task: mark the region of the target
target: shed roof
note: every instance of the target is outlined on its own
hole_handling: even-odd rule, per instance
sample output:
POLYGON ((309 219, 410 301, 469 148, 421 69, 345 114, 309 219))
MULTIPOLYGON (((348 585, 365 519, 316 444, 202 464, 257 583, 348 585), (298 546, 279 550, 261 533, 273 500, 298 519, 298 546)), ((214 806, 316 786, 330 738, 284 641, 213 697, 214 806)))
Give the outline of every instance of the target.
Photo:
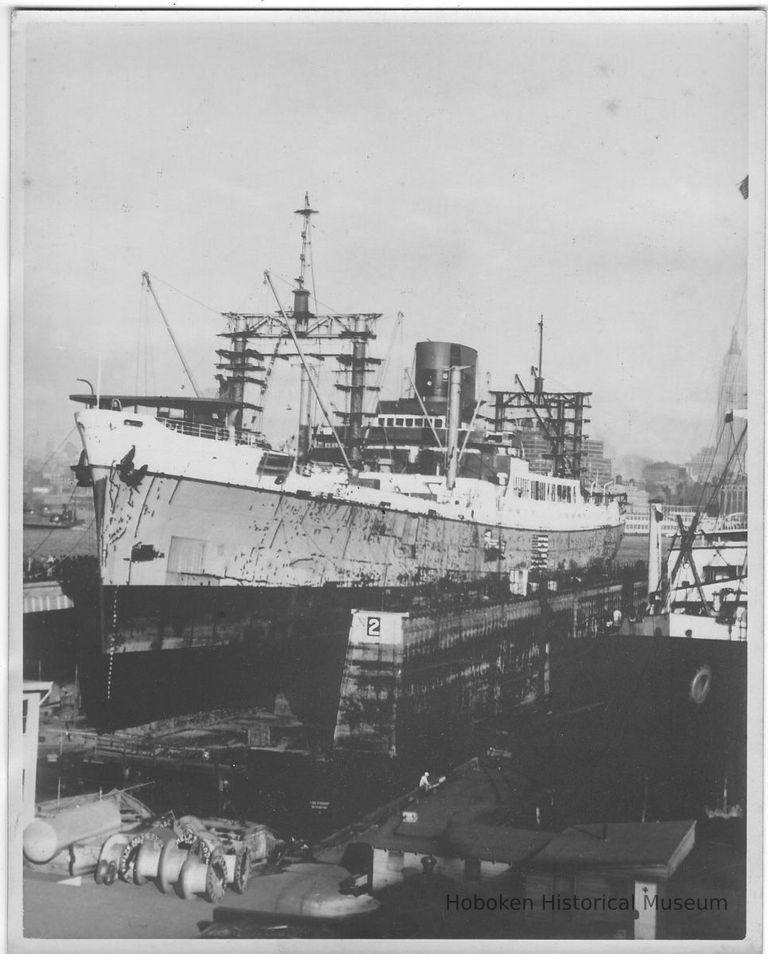
POLYGON ((552 838, 553 833, 519 828, 487 821, 499 807, 502 790, 507 793, 526 782, 512 771, 492 779, 486 771, 470 764, 459 770, 430 795, 416 800, 405 809, 416 818, 407 822, 401 809, 392 813, 380 824, 361 834, 358 840, 364 841, 379 849, 396 850, 456 858, 470 857, 516 865, 523 864, 552 838))
POLYGON ((635 822, 628 823, 588 824, 571 827, 552 838, 530 863, 530 870, 562 868, 578 869, 591 868, 620 868, 639 872, 652 870, 666 877, 671 876, 693 847, 695 838, 695 821, 691 820, 647 823, 635 822))

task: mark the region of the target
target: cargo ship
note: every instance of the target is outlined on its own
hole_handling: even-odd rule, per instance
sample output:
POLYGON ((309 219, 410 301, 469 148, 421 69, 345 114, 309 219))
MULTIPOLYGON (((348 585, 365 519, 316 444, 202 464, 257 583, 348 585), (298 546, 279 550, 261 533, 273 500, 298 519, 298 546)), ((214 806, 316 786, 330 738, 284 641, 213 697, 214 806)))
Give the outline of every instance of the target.
POLYGON ((70 396, 85 407, 74 415, 84 450, 75 469, 79 484, 93 487, 96 512, 102 649, 108 655, 280 644, 291 657, 291 639, 303 625, 318 634, 327 624, 347 636, 351 608, 399 608, 430 588, 463 586, 471 593, 526 594, 531 577, 549 571, 580 573, 614 559, 623 527, 620 502, 598 486, 582 486, 579 468, 587 393, 546 393, 539 367, 533 390, 495 391, 488 402, 476 399, 477 351, 455 342, 417 343, 410 392, 365 411, 371 372, 380 362, 368 354, 380 314, 314 314, 305 284, 311 210, 308 199, 298 213, 303 218, 300 276, 295 280, 292 309, 284 310, 269 273, 264 275, 275 296, 274 314, 224 313, 226 347, 218 348, 218 396, 204 397, 189 371, 194 398, 97 393, 70 396), (290 356, 300 360, 299 419, 295 453, 272 448, 260 430, 263 399, 275 361, 290 356), (532 472, 509 414, 522 408, 553 438, 550 474, 532 472), (316 383, 316 364, 335 359, 348 403, 338 426, 316 383), (325 423, 311 426, 315 401, 325 423))

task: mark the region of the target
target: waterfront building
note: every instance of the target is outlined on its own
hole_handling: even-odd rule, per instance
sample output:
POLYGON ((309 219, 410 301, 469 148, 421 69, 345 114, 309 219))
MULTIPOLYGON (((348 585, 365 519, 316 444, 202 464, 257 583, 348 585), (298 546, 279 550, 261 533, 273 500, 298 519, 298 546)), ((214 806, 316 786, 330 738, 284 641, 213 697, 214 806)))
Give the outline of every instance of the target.
MULTIPOLYGON (((697 507, 671 504, 660 504, 663 515, 661 530, 662 536, 672 537, 679 532, 677 518, 679 515, 685 528, 689 528, 697 507)), ((647 536, 649 531, 649 506, 647 500, 645 504, 629 505, 625 513, 625 535, 642 535, 647 536)))
POLYGON ((526 780, 509 769, 499 766, 493 778, 476 758, 457 769, 431 792, 404 805, 400 804, 378 824, 358 836, 358 841, 371 846, 372 890, 374 894, 415 874, 435 873, 460 883, 469 882, 464 888, 505 875, 508 888, 513 887, 523 865, 552 838, 552 833, 537 829, 535 811, 531 810, 531 829, 498 822, 500 790, 512 796, 526 780))
POLYGON ((594 481, 601 485, 608 483, 613 479, 613 460, 605 455, 604 441, 588 437, 583 440, 582 475, 584 480, 589 483, 594 481))
POLYGON ((694 848, 696 822, 691 820, 648 823, 643 822, 586 824, 572 827, 553 837, 530 862, 525 873, 525 897, 533 903, 525 911, 528 918, 556 929, 565 923, 570 927, 569 936, 582 936, 585 929, 594 937, 650 940, 667 936, 662 901, 668 901, 668 882, 694 848))

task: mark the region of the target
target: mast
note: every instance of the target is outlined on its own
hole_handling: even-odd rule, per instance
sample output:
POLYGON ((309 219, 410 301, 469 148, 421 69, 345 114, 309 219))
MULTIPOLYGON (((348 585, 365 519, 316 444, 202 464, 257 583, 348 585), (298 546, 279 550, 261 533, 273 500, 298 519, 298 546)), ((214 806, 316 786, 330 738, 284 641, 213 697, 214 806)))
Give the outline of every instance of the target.
POLYGON ((448 490, 453 490, 457 476, 459 451, 458 444, 461 404, 461 374, 465 367, 461 366, 451 366, 449 374, 448 432, 447 439, 446 485, 448 490))
MULTIPOLYGON (((252 339, 262 342, 275 341, 264 380, 256 382, 261 385, 263 394, 276 358, 287 360, 294 354, 301 359, 301 378, 299 418, 297 432, 297 464, 309 460, 312 406, 316 400, 326 419, 345 465, 351 470, 359 470, 362 462, 363 423, 365 391, 378 391, 378 387, 366 384, 366 376, 381 360, 367 356, 368 341, 376 338, 376 321, 382 316, 378 313, 331 314, 317 315, 309 308, 310 291, 306 288, 307 268, 311 266, 311 217, 318 213, 310 205, 306 192, 304 206, 293 211, 302 217, 300 268, 293 289, 293 309, 287 311, 282 308, 268 272, 264 276, 277 302, 279 314, 227 312, 223 314, 230 324, 230 330, 222 336, 234 339, 242 337, 244 343, 252 339), (331 422, 315 381, 314 371, 307 358, 317 361, 334 358, 338 361, 345 383, 334 386, 350 395, 347 411, 336 411, 346 425, 341 436, 331 422), (299 342, 311 342, 314 351, 305 353, 299 342), (285 348, 287 353, 278 354, 279 348, 285 348)), ((246 347, 246 355, 254 355, 263 360, 265 355, 246 347)))
MULTIPOLYGON (((539 335, 538 366, 531 366, 530 371, 533 378, 533 390, 528 392, 519 375, 514 375, 519 391, 490 391, 495 397, 494 426, 500 433, 509 425, 520 428, 524 446, 527 454, 526 440, 531 441, 531 454, 541 455, 534 442, 539 435, 548 441, 550 452, 545 456, 551 461, 550 474, 559 477, 580 478, 584 439, 584 424, 590 420, 583 415, 589 406, 590 392, 549 392, 544 390, 543 365, 543 313, 537 323, 539 335)), ((542 464, 532 465, 532 469, 540 471, 542 464)))
POLYGON ((307 251, 311 246, 311 238, 309 233, 311 216, 318 214, 317 210, 311 209, 307 193, 305 193, 305 204, 303 208, 295 210, 295 214, 303 217, 301 236, 302 243, 300 257, 300 275, 295 279, 296 287, 293 292, 294 298, 293 314, 296 334, 304 334, 307 330, 309 318, 313 317, 309 309, 309 291, 304 288, 306 269, 307 251))
POLYGON ((309 455, 311 424, 311 400, 312 396, 309 379, 309 370, 301 363, 300 374, 299 420, 297 439, 297 447, 296 460, 297 464, 303 464, 307 462, 309 455))
POLYGON ((543 355, 543 314, 541 314, 538 324, 539 332, 539 349, 538 366, 535 370, 534 381, 534 396, 538 398, 543 394, 543 373, 542 369, 543 355))
POLYGON ((293 343, 306 375, 309 384, 314 392, 326 420, 331 428, 348 471, 352 469, 349 459, 332 423, 331 418, 321 398, 314 380, 310 373, 306 358, 299 343, 295 330, 291 325, 276 292, 269 272, 265 271, 264 276, 269 285, 278 306, 284 327, 293 343))
MULTIPOLYGON (((295 210, 295 214, 302 216, 303 220, 301 235, 300 270, 293 293, 294 299, 293 314, 295 331, 298 336, 306 334, 310 317, 313 317, 309 308, 309 291, 304 287, 306 274, 307 252, 311 245, 310 228, 311 216, 317 214, 317 210, 312 209, 309 202, 308 193, 305 193, 305 203, 303 208, 295 210)), ((309 457, 312 409, 312 395, 309 378, 310 370, 302 363, 300 373, 299 422, 297 436, 297 464, 306 463, 309 457)))
POLYGON ((363 402, 365 386, 366 356, 366 338, 360 334, 360 321, 357 317, 354 323, 355 336, 352 343, 352 356, 350 382, 349 413, 349 425, 348 444, 350 452, 350 459, 353 465, 359 465, 362 459, 362 432, 363 402))

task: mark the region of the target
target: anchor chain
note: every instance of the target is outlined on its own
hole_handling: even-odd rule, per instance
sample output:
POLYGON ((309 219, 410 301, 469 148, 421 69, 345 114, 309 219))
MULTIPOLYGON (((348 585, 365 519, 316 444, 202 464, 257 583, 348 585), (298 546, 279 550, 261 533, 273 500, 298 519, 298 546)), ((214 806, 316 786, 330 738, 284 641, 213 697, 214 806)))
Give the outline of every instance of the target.
POLYGON ((112 620, 111 634, 109 650, 109 656, 107 678, 107 701, 111 701, 111 695, 113 672, 114 660, 117 641, 118 596, 118 587, 115 587, 113 599, 112 620))

